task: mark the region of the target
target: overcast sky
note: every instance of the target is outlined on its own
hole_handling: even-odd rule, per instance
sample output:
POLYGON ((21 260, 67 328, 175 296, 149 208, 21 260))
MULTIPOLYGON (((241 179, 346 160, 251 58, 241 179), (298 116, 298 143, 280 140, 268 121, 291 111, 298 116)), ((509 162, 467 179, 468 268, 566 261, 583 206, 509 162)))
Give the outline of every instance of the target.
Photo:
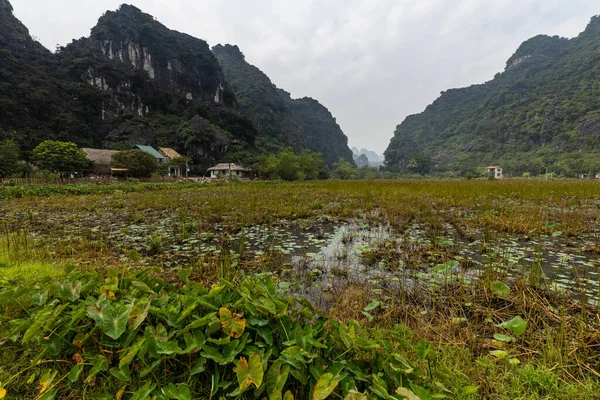
MULTIPOLYGON (((572 37, 583 30, 593 15, 600 14, 600 2, 596 0, 129 0, 128 2, 151 14, 168 27, 204 39, 212 46, 221 43, 237 44, 250 62, 266 73, 276 85, 292 93, 294 97, 312 96, 329 108, 348 137, 350 146, 365 147, 381 153, 387 146, 396 126, 408 115, 420 112, 446 89, 485 82, 504 69, 506 61, 523 41, 540 33, 572 37)), ((10 0, 17 16, 44 45, 53 50, 57 44, 65 45, 75 38, 86 36, 104 11, 117 9, 123 0, 10 0)))

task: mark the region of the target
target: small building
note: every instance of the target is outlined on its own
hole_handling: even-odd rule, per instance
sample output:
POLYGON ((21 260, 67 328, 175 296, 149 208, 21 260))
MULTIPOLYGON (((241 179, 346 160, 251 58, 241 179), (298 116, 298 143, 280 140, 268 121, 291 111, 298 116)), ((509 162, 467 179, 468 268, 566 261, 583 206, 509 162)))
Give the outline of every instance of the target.
POLYGON ((167 162, 165 156, 161 154, 155 149, 151 146, 145 145, 136 145, 135 148, 146 152, 150 154, 155 157, 157 163, 161 165, 167 162))
POLYGON ((81 149, 86 155, 88 160, 93 161, 94 165, 93 172, 97 174, 111 174, 111 162, 112 156, 119 152, 115 150, 98 149, 88 148, 83 148, 81 149))
MULTIPOLYGON (((171 148, 159 147, 158 152, 165 157, 165 162, 168 163, 173 160, 179 158, 183 158, 178 152, 171 148)), ((169 165, 169 170, 168 175, 171 177, 180 177, 185 176, 185 171, 187 167, 187 162, 186 165, 169 165)))
POLYGON ((581 173, 583 174, 579 174, 579 178, 582 179, 588 179, 590 177, 589 174, 585 173, 581 173))
POLYGON ((244 179, 251 177, 252 171, 251 169, 243 167, 233 163, 221 163, 217 165, 208 169, 211 178, 226 177, 236 177, 244 179))
POLYGON ((503 177, 503 171, 501 167, 497 166, 488 166, 487 169, 487 173, 488 177, 493 177, 497 179, 502 179, 503 177))

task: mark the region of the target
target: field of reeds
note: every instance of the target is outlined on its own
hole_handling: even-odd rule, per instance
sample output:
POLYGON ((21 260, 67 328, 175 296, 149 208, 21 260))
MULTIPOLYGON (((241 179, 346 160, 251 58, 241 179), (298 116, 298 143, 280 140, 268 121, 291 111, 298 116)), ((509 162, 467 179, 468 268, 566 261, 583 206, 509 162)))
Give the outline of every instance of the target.
POLYGON ((588 181, 548 181, 526 180, 484 181, 377 181, 281 183, 273 182, 0 186, 0 398, 47 399, 103 398, 132 399, 260 398, 277 399, 371 398, 416 399, 600 399, 600 316, 598 308, 600 274, 600 182, 588 181))

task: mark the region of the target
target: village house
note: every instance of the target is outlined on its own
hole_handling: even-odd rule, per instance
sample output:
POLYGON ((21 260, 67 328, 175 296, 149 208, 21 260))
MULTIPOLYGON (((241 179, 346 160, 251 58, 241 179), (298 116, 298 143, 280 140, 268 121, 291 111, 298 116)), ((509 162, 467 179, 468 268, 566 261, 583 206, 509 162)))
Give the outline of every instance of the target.
POLYGON ((136 149, 144 151, 150 154, 155 157, 156 160, 159 165, 165 164, 167 161, 166 157, 158 152, 158 151, 151 146, 145 145, 136 145, 135 147, 136 149))
MULTIPOLYGON (((168 163, 174 159, 183 158, 178 152, 171 148, 163 147, 159 147, 158 152, 165 157, 165 162, 168 163)), ((185 176, 187 166, 187 162, 186 165, 169 165, 169 169, 168 174, 171 177, 180 177, 185 176)))
POLYGON ((113 150, 100 149, 86 148, 81 149, 86 155, 87 159, 94 162, 93 173, 100 175, 108 175, 113 173, 115 169, 111 167, 111 160, 113 155, 119 151, 113 150))
POLYGON ((487 173, 488 177, 493 177, 497 179, 502 179, 503 177, 503 171, 501 167, 497 166, 488 166, 487 169, 487 173))
POLYGON ((233 163, 221 163, 217 165, 208 169, 211 178, 226 177, 237 177, 242 179, 251 178, 252 170, 238 165, 233 163))

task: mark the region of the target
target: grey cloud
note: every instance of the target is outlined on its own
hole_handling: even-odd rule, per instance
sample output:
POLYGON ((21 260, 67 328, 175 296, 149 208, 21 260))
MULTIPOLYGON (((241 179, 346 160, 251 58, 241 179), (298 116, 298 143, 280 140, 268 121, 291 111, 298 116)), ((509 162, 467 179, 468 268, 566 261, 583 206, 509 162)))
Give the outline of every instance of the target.
MULTIPOLYGON (((596 0, 296 0, 129 0, 135 5, 156 17, 168 27, 208 40, 209 44, 230 43, 239 45, 249 61, 267 73, 276 85, 289 91, 296 97, 309 96, 316 98, 332 111, 353 145, 382 152, 388 144, 394 129, 407 115, 421 111, 446 89, 484 82, 503 69, 506 61, 523 41, 539 33, 572 37, 584 29, 591 16, 600 12, 596 0)), ((13 0, 14 12, 46 46, 52 49, 56 43, 65 44, 72 39, 86 35, 103 11, 118 8, 119 0, 53 0, 13 0)))

